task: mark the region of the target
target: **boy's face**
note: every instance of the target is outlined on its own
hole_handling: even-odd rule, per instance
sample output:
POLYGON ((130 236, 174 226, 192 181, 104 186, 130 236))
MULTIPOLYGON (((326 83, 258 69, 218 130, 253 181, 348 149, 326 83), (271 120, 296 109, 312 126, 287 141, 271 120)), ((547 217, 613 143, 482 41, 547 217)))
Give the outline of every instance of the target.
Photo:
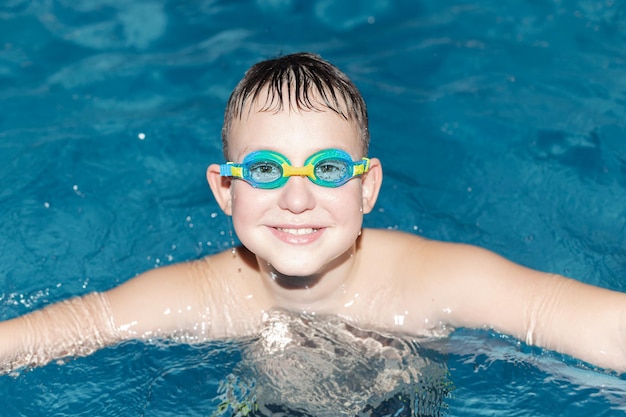
MULTIPOLYGON (((267 262, 280 273, 292 276, 309 276, 324 272, 337 262, 341 263, 342 257, 349 257, 361 229, 363 214, 371 211, 376 199, 381 180, 379 160, 373 159, 369 173, 360 178, 354 178, 338 188, 322 187, 311 182, 307 177, 292 176, 283 187, 272 189, 258 189, 241 180, 226 180, 222 178, 220 184, 210 184, 218 201, 227 214, 232 214, 235 231, 241 242, 263 262, 267 262)), ((229 140, 230 160, 239 164, 248 153, 259 150, 271 150, 283 154, 295 166, 303 166, 306 159, 319 150, 334 148, 344 150, 355 160, 363 158, 361 141, 355 124, 345 120, 332 111, 301 111, 287 107, 279 112, 259 112, 255 106, 250 113, 245 109, 242 118, 233 121, 229 140)), ((211 166, 208 175, 211 183, 211 166)))

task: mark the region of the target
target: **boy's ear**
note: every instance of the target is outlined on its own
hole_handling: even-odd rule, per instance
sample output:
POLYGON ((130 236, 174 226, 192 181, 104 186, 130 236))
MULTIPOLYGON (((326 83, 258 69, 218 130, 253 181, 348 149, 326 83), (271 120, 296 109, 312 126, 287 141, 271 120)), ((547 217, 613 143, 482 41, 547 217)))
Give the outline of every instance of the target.
POLYGON ((362 175, 362 183, 363 213, 366 214, 372 211, 376 202, 382 184, 383 176, 381 161, 377 158, 370 158, 370 166, 368 172, 362 175))
POLYGON ((208 168, 206 174, 208 183, 210 187, 215 199, 220 207, 226 215, 232 215, 232 196, 230 188, 231 182, 231 178, 220 176, 220 166, 217 164, 211 164, 208 168))

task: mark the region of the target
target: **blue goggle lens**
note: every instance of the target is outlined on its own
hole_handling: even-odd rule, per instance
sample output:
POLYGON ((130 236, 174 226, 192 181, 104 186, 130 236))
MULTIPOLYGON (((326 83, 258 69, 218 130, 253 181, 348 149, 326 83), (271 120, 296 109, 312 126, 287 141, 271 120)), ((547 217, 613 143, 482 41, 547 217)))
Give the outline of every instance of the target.
POLYGON ((263 183, 268 184, 278 180, 283 176, 282 169, 281 165, 274 161, 261 161, 259 162, 253 162, 248 165, 247 170, 251 179, 255 183, 263 183))

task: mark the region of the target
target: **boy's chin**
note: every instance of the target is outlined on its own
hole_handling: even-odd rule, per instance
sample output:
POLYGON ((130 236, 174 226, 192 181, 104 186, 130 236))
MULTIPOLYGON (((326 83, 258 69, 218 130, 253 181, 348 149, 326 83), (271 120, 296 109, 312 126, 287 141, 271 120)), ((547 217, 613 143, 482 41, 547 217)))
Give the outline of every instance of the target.
POLYGON ((352 258, 354 247, 350 247, 338 256, 334 256, 330 253, 323 253, 311 254, 310 252, 304 253, 284 253, 278 256, 274 255, 267 258, 257 255, 257 259, 260 265, 265 265, 269 268, 269 272, 286 277, 300 278, 304 281, 312 279, 319 279, 331 271, 336 269, 352 258))

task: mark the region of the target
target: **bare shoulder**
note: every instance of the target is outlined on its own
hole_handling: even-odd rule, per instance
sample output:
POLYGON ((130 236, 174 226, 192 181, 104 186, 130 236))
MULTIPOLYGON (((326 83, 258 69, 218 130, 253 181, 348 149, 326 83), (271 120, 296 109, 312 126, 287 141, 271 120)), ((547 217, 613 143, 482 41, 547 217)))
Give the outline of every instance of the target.
POLYGON ((256 256, 240 245, 239 247, 227 249, 214 255, 210 255, 198 261, 205 265, 202 267, 220 276, 229 275, 236 272, 249 272, 258 271, 256 256))
POLYGON ((405 232, 381 229, 364 229, 361 237, 360 248, 367 257, 383 257, 396 265, 411 268, 419 268, 422 274, 426 272, 433 273, 437 271, 446 272, 451 268, 459 267, 463 268, 469 264, 488 265, 495 262, 501 265, 503 259, 490 251, 471 245, 433 240, 405 232))
POLYGON ((254 286, 258 279, 254 279, 254 264, 247 251, 238 249, 234 252, 230 250, 200 259, 153 269, 142 274, 107 292, 106 296, 110 305, 112 318, 119 329, 125 333, 124 337, 132 337, 136 335, 167 334, 183 331, 201 332, 201 337, 221 337, 248 334, 251 329, 258 325, 259 297, 251 298, 247 296, 254 293, 254 286))
POLYGON ((470 245, 432 240, 406 233, 396 231, 367 229, 363 231, 361 242, 363 272, 385 287, 377 291, 386 295, 386 300, 394 300, 382 305, 394 320, 401 316, 404 329, 419 332, 435 332, 447 325, 480 325, 489 324, 488 317, 494 311, 488 310, 483 306, 493 306, 495 297, 503 298, 501 288, 513 288, 519 293, 528 276, 535 276, 532 271, 514 264, 489 251, 470 245))
POLYGON ((364 229, 359 242, 359 273, 360 281, 365 288, 362 292, 368 295, 369 311, 374 313, 375 317, 366 316, 369 321, 393 330, 410 334, 438 334, 444 330, 438 312, 440 303, 438 295, 443 284, 438 278, 437 267, 433 266, 431 259, 435 254, 443 259, 446 246, 413 234, 390 230, 364 229))
POLYGON ((379 276, 385 277, 396 285, 403 289, 420 289, 438 287, 445 287, 447 282, 467 275, 469 266, 473 266, 479 269, 488 265, 499 264, 502 268, 502 263, 497 255, 475 246, 433 240, 405 232, 389 230, 364 229, 359 244, 362 265, 368 273, 375 273, 379 276))
POLYGON ((419 236, 400 231, 385 229, 374 229, 366 228, 362 230, 359 243, 363 250, 371 251, 378 251, 383 250, 386 252, 395 252, 414 249, 426 244, 429 240, 419 236))
POLYGON ((214 337, 230 337, 251 334, 260 328, 262 319, 262 312, 270 307, 270 302, 265 288, 259 278, 258 264, 255 255, 243 247, 237 247, 196 261, 199 265, 192 268, 199 268, 196 278, 202 281, 196 287, 201 289, 201 295, 205 302, 212 306, 212 323, 214 337))
POLYGON ((389 268, 392 264, 395 269, 403 270, 421 263, 427 251, 437 250, 433 245, 434 242, 419 236, 404 232, 384 229, 364 229, 359 240, 358 248, 362 255, 362 261, 366 264, 382 264, 389 268))

